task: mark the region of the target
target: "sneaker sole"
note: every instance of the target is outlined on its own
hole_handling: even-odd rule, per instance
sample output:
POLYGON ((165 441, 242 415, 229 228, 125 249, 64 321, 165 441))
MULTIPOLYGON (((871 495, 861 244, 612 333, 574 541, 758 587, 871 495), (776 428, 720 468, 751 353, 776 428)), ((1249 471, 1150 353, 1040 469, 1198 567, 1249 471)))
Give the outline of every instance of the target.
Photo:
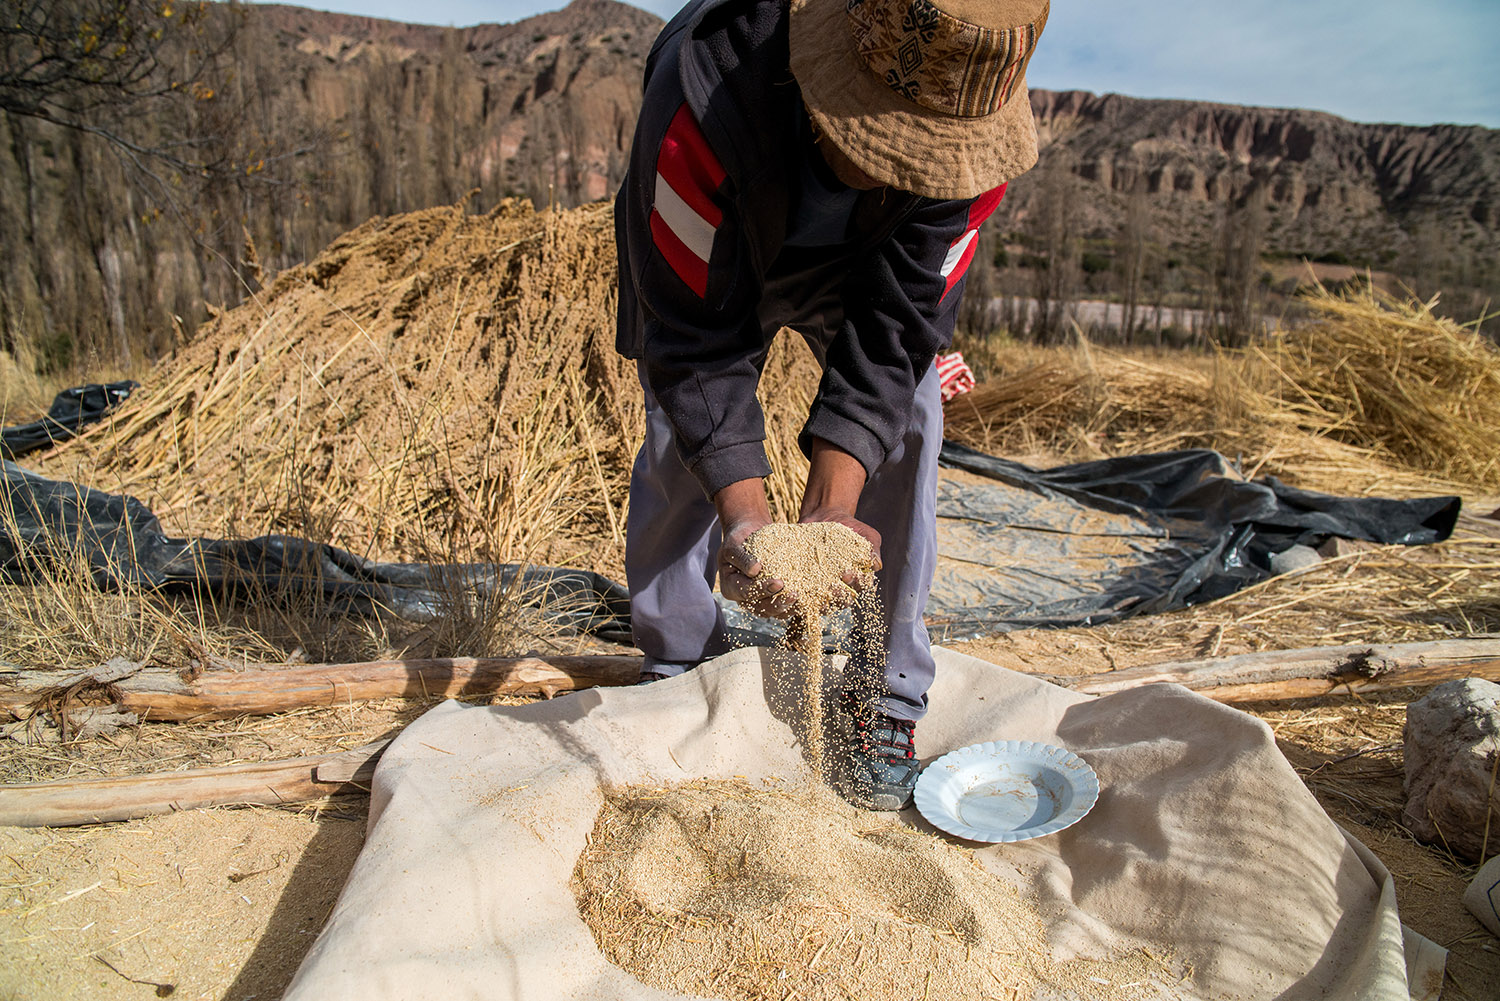
POLYGON ((896 793, 884 792, 872 794, 854 787, 845 782, 833 782, 832 787, 844 800, 857 808, 877 812, 892 812, 901 810, 912 803, 912 794, 908 791, 904 797, 896 793))

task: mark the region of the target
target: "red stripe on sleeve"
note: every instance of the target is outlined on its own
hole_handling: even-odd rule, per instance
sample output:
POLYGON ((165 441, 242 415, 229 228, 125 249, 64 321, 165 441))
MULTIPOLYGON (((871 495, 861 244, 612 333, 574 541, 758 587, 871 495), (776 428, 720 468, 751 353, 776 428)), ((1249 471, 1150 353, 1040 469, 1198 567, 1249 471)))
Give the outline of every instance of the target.
POLYGON ((658 155, 657 170, 677 194, 707 222, 716 229, 722 220, 722 210, 713 202, 713 196, 725 178, 726 172, 713 152, 685 102, 678 110, 669 126, 658 155))
MULTIPOLYGON (((1007 184, 1003 183, 996 188, 986 192, 977 197, 970 207, 966 232, 977 231, 999 205, 1006 191, 1007 184)), ((979 243, 977 236, 969 243, 960 260, 950 273, 943 292, 939 300, 941 302, 965 274, 973 258, 979 243)))
POLYGON ((976 229, 991 215, 1002 199, 1008 185, 1003 183, 999 186, 978 196, 970 208, 968 225, 968 229, 976 229))
POLYGON ((654 208, 649 219, 651 232, 656 246, 679 277, 702 299, 706 296, 708 264, 691 251, 677 236, 665 222, 654 208))

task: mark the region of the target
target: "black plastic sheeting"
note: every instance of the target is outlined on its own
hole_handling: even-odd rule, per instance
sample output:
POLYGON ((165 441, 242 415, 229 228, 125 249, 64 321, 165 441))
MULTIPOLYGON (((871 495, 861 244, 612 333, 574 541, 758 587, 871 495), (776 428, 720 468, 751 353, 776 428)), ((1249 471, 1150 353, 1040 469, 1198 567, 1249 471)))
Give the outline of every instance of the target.
POLYGON ((136 586, 165 592, 205 590, 222 595, 268 596, 289 601, 316 595, 360 614, 384 608, 412 621, 430 622, 475 599, 488 600, 504 592, 522 603, 539 607, 548 619, 572 631, 592 633, 610 641, 629 643, 629 601, 623 587, 596 573, 573 569, 500 564, 375 563, 333 546, 278 534, 243 540, 182 539, 165 536, 154 513, 136 499, 42 477, 7 461, 0 463, 3 503, 0 509, 0 578, 11 583, 27 583, 57 564, 85 567, 102 587, 136 586))
POLYGON ((56 395, 46 415, 39 420, 23 425, 0 429, 0 459, 13 459, 30 452, 51 446, 74 437, 82 427, 100 420, 106 412, 123 402, 140 385, 132 380, 105 384, 93 384, 64 390, 56 395))
POLYGON ((1113 458, 1040 470, 948 442, 943 446, 942 465, 976 474, 989 482, 943 480, 939 490, 940 562, 926 616, 936 638, 945 639, 1015 628, 1093 624, 1192 605, 1222 597, 1273 575, 1270 557, 1297 545, 1315 548, 1333 537, 1406 545, 1436 543, 1450 536, 1462 504, 1457 496, 1402 500, 1338 497, 1292 488, 1270 477, 1246 482, 1216 451, 1190 450, 1113 458))
MULTIPOLYGON (((1333 537, 1409 545, 1439 542, 1450 535, 1461 508, 1457 496, 1401 500, 1337 497, 1295 489, 1270 478, 1246 482, 1217 452, 1192 450, 1115 458, 1040 470, 946 441, 941 463, 973 476, 942 478, 938 499, 940 557, 926 617, 936 639, 947 640, 1016 628, 1094 624, 1210 601, 1272 576, 1272 557, 1294 546, 1316 547, 1333 537)), ((278 534, 243 540, 184 539, 165 536, 152 512, 137 500, 43 477, 3 460, 4 507, 0 511, 0 579, 16 584, 34 580, 48 563, 84 564, 99 585, 295 598, 316 594, 362 614, 382 608, 414 621, 432 621, 464 603, 507 595, 538 608, 563 628, 630 643, 628 594, 620 584, 589 571, 508 564, 375 563, 333 546, 278 534)), ((4 431, 6 449, 42 447, 98 417, 136 388, 134 382, 82 387, 59 394, 47 421, 4 431)), ((780 627, 731 611, 732 626, 773 636, 780 627)))

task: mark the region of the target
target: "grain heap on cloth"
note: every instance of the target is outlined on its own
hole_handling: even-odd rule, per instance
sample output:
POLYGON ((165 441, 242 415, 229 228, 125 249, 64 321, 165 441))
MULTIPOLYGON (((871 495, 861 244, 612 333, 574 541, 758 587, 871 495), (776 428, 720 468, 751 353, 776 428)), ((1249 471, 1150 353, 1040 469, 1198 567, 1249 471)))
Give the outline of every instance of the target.
MULTIPOLYGON (((409 726, 384 753, 374 778, 367 843, 324 930, 285 996, 288 1001, 379 1001, 420 996, 655 1001, 727 996, 730 979, 775 1001, 798 995, 791 978, 856 972, 871 952, 849 945, 862 936, 911 953, 894 957, 905 973, 965 941, 964 907, 980 916, 999 899, 954 888, 972 858, 994 879, 1013 884, 1044 927, 1051 962, 1148 960, 1161 999, 1282 998, 1286 1001, 1373 1001, 1407 996, 1407 967, 1391 875, 1327 817, 1259 720, 1171 685, 1087 697, 939 648, 931 709, 923 721, 930 755, 995 738, 1033 740, 1069 747, 1097 771, 1103 792, 1089 817, 1054 836, 1014 845, 922 847, 938 843, 915 818, 900 817, 898 834, 837 805, 810 810, 790 785, 807 767, 792 742, 793 706, 776 694, 777 655, 761 649, 737 651, 653 685, 588 691, 522 707, 440 705, 409 726), (663 840, 663 852, 619 860, 622 881, 654 914, 605 937, 622 951, 648 947, 652 935, 671 939, 667 948, 698 951, 696 979, 719 976, 713 937, 734 926, 725 916, 740 905, 742 955, 712 989, 647 985, 639 972, 610 959, 579 905, 577 874, 630 847, 630 824, 611 821, 609 804, 638 816, 642 841, 663 840), (878 935, 855 908, 856 884, 869 867, 896 866, 908 847, 941 897, 925 903, 878 879, 873 913, 890 931, 878 935), (768 956, 769 920, 752 917, 779 897, 809 939, 788 937, 768 956), (806 891, 823 878, 821 856, 805 854, 804 838, 846 860, 808 905, 806 891), (720 788, 680 794, 682 786, 704 781, 720 788), (671 865, 682 874, 658 881, 652 871, 671 865), (734 888, 739 865, 753 878, 734 888)), ((1088 971, 1080 987, 1101 997, 1136 997, 1146 980, 1088 971)), ((1045 979, 1035 965, 1035 1001, 1088 997, 1045 979)), ((930 991, 924 974, 899 986, 904 1001, 930 991)), ((1023 999, 991 978, 990 998, 1023 999)), ((945 988, 934 973, 929 1000, 945 988)), ((981 933, 971 951, 984 959, 981 933)))
POLYGON ((937 837, 847 806, 825 791, 767 788, 731 781, 627 789, 608 797, 571 881, 582 915, 603 954, 650 986, 735 1001, 794 996, 811 1001, 857 997, 865 1001, 971 1001, 982 998, 1033 998, 1040 983, 1064 988, 1075 1001, 1115 1001, 1159 997, 1161 984, 1175 982, 1165 958, 1136 951, 1112 961, 1054 962, 1033 903, 963 850, 937 837))

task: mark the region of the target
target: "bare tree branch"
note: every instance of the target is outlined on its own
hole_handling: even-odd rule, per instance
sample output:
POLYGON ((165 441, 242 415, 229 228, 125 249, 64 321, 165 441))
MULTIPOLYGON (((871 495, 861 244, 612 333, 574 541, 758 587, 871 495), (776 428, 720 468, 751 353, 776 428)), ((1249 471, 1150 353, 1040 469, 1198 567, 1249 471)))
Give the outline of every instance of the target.
POLYGON ((234 143, 227 132, 202 132, 198 107, 220 99, 218 81, 225 73, 244 14, 237 5, 163 0, 0 0, 0 110, 104 139, 145 172, 164 170, 199 179, 247 172, 232 154, 234 143))

